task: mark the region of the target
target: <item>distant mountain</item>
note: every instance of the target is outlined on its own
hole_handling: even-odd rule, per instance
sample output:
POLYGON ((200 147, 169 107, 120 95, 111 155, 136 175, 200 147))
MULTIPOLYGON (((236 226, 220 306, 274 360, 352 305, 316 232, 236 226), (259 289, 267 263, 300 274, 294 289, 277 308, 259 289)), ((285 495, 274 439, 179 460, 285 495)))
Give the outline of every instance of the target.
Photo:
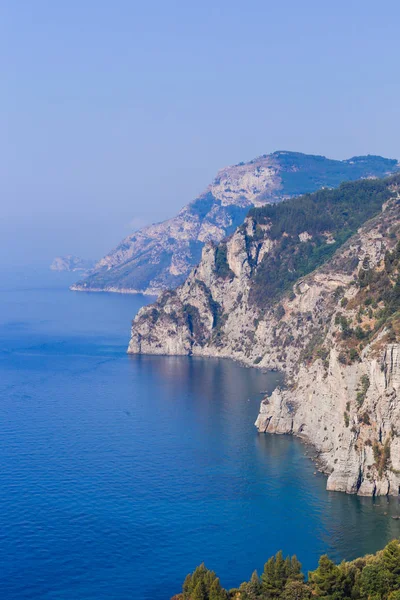
POLYGON ((71 255, 67 255, 62 257, 55 257, 50 266, 50 269, 56 271, 67 271, 71 272, 76 271, 83 271, 87 272, 91 270, 95 263, 94 261, 86 260, 76 256, 71 255))
POLYGON ((82 291, 109 291, 157 294, 165 289, 175 288, 184 281, 193 266, 199 262, 205 242, 219 242, 234 231, 244 220, 250 208, 278 202, 291 197, 315 191, 323 187, 334 188, 344 181, 383 176, 398 171, 399 161, 372 155, 357 157, 342 161, 328 159, 324 157, 284 151, 279 151, 258 157, 251 161, 222 169, 203 194, 187 205, 172 219, 143 228, 124 239, 116 248, 98 262, 90 275, 77 283, 72 289, 82 291))

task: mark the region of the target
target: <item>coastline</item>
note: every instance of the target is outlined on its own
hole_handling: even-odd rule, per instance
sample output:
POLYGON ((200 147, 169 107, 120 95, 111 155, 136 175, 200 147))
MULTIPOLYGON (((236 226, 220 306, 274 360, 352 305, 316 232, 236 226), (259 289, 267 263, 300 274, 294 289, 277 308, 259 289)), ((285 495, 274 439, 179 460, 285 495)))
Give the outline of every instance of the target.
POLYGON ((158 297, 163 290, 145 289, 147 290, 137 290, 130 288, 118 288, 114 287, 96 288, 80 286, 74 284, 68 287, 70 291, 80 292, 97 293, 117 293, 121 294, 142 295, 158 297))

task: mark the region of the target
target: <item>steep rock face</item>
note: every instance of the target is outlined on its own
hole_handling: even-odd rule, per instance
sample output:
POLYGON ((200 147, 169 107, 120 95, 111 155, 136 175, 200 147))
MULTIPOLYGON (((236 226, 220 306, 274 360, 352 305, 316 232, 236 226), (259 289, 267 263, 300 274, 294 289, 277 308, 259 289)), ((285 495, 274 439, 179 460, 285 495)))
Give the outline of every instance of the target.
POLYGON ((362 495, 398 495, 400 482, 400 441, 396 428, 400 423, 399 388, 392 385, 389 380, 398 379, 400 372, 399 363, 391 361, 391 355, 399 356, 400 344, 388 344, 379 358, 373 358, 366 353, 360 362, 345 366, 340 363, 338 353, 334 347, 330 352, 328 365, 324 368, 318 361, 310 367, 301 367, 296 379, 296 387, 292 390, 275 390, 271 396, 262 402, 256 424, 260 432, 291 433, 310 441, 318 449, 322 468, 329 474, 327 488, 362 495), (361 411, 356 402, 362 377, 368 377, 370 384, 361 411), (387 463, 380 470, 378 453, 389 452, 387 463), (368 413, 368 422, 364 423, 362 419, 368 413))
POLYGON ((93 272, 85 279, 71 287, 75 290, 138 292, 157 294, 163 290, 176 287, 184 281, 193 266, 199 262, 202 248, 207 241, 219 242, 243 222, 250 207, 277 202, 289 197, 316 190, 322 186, 336 187, 343 181, 366 177, 381 176, 398 170, 397 161, 374 156, 358 157, 343 161, 330 160, 320 156, 313 156, 289 152, 276 152, 270 155, 264 155, 249 162, 222 169, 211 184, 201 196, 183 208, 175 218, 142 229, 124 239, 119 246, 98 262, 93 272))
MULTIPOLYGON (((289 220, 283 235, 276 234, 277 216, 264 218, 260 211, 252 211, 244 223, 225 244, 205 246, 200 263, 176 291, 165 292, 153 306, 143 308, 134 320, 128 353, 188 354, 232 358, 250 366, 280 369, 286 374, 286 387, 275 391, 262 401, 256 425, 261 432, 294 434, 312 443, 318 451, 321 468, 329 474, 327 488, 363 495, 399 494, 400 481, 400 243, 400 227, 399 178, 387 183, 389 200, 381 195, 381 210, 333 251, 343 230, 324 230, 321 237, 312 222, 307 232, 300 224, 289 234, 289 220), (315 271, 300 277, 290 279, 290 271, 281 271, 291 284, 277 294, 265 270, 265 265, 273 265, 276 272, 280 273, 280 263, 286 264, 286 257, 301 256, 306 244, 310 244, 307 265, 316 253, 327 258, 315 271), (267 290, 260 303, 260 272, 265 278, 263 290, 267 290)), ((360 184, 364 196, 358 196, 359 186, 347 188, 354 196, 355 205, 364 207, 369 195, 368 184, 360 184)), ((304 269, 302 261, 289 264, 293 268, 304 269)), ((337 206, 338 196, 331 195, 333 207, 337 206)), ((294 208, 292 203, 288 208, 289 215, 294 208)), ((328 204, 323 212, 325 220, 328 204)))

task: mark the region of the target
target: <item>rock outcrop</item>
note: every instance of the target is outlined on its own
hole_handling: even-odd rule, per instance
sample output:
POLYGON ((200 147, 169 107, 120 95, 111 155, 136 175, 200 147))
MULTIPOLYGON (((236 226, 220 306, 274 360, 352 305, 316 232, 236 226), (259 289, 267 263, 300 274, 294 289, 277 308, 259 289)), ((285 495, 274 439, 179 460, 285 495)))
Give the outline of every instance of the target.
POLYGON ((73 286, 72 290, 85 291, 109 291, 157 294, 166 289, 176 287, 184 281, 193 267, 199 262, 204 244, 211 241, 218 242, 230 234, 240 225, 251 207, 275 202, 304 193, 315 191, 321 187, 336 187, 344 180, 353 180, 363 177, 380 177, 398 170, 398 161, 375 156, 357 157, 344 161, 330 160, 320 156, 312 156, 290 152, 276 152, 269 155, 264 155, 249 162, 222 169, 204 193, 181 210, 177 216, 167 221, 143 228, 124 239, 121 244, 98 262, 90 275, 73 286))
POLYGON ((128 353, 175 354, 228 357, 250 366, 284 371, 286 377, 285 388, 276 390, 262 401, 256 425, 261 432, 294 434, 313 444, 318 451, 320 467, 328 474, 328 489, 368 495, 399 494, 400 481, 400 177, 377 184, 363 182, 343 185, 338 191, 327 191, 272 207, 252 210, 242 226, 224 244, 205 246, 200 263, 176 291, 165 292, 154 305, 142 308, 134 321, 128 353), (313 217, 303 211, 317 204, 322 210, 313 217), (352 198, 352 211, 344 199, 352 198), (302 218, 308 223, 308 228, 303 227, 302 218))
POLYGON ((55 257, 50 266, 50 269, 54 271, 67 271, 72 272, 79 271, 83 271, 87 273, 94 267, 94 261, 88 260, 72 255, 61 256, 55 257))

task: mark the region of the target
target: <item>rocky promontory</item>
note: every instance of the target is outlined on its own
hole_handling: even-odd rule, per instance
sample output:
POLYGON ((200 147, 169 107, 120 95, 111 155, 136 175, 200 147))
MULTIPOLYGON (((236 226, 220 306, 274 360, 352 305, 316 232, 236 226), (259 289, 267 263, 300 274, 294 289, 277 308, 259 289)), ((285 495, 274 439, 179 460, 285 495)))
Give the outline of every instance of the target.
POLYGON ((338 190, 325 190, 277 205, 253 209, 244 222, 226 242, 206 245, 199 264, 176 291, 165 292, 154 305, 142 308, 134 321, 128 353, 175 354, 228 357, 259 368, 282 370, 286 376, 285 386, 262 401, 256 425, 260 432, 290 433, 312 443, 318 452, 320 465, 328 475, 328 489, 368 495, 398 494, 400 487, 400 205, 399 200, 400 180, 399 176, 379 181, 363 181, 341 185, 338 190))

